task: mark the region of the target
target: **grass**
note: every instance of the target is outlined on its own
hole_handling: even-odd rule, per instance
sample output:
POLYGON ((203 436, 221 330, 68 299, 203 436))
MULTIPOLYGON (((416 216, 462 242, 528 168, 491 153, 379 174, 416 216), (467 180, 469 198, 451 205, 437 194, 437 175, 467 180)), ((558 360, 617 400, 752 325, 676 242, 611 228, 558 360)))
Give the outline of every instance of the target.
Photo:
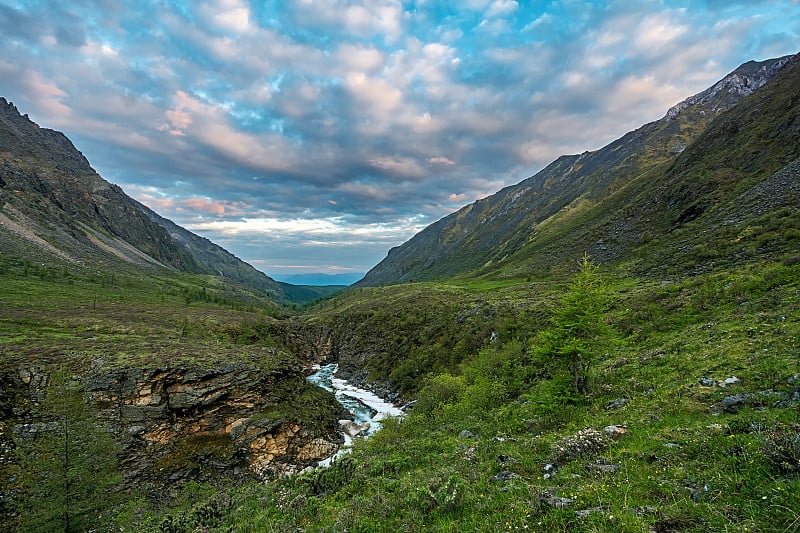
MULTIPOLYGON (((590 394, 578 398, 563 395, 563 368, 555 361, 537 359, 539 332, 547 327, 569 279, 467 279, 348 291, 322 303, 300 319, 311 326, 331 328, 344 358, 359 354, 373 378, 392 383, 418 404, 403 421, 388 421, 383 430, 331 467, 268 483, 226 488, 190 484, 170 509, 154 509, 138 499, 119 509, 115 521, 124 531, 364 531, 800 531, 800 482, 798 404, 778 404, 800 384, 800 264, 787 254, 725 265, 698 275, 665 279, 632 277, 630 265, 606 266, 604 279, 614 297, 606 318, 619 337, 590 367, 590 394), (729 411, 722 407, 726 396, 744 395, 743 405, 729 411), (605 437, 605 426, 623 427, 615 437, 605 437), (622 407, 607 408, 612 399, 628 400, 622 407), (724 387, 718 384, 735 375, 741 381, 724 387), (595 434, 598 444, 577 444, 595 434)), ((275 370, 294 363, 273 306, 224 300, 221 289, 202 277, 180 276, 149 279, 130 275, 55 275, 22 265, 6 265, 4 290, 0 295, 0 347, 6 369, 31 361, 70 362, 78 369, 98 361, 121 366, 199 361, 211 364, 237 358, 275 370)), ((312 429, 329 411, 315 388, 289 385, 273 393, 282 399, 254 418, 301 417, 312 429)), ((162 460, 184 466, 232 453, 212 435, 176 444, 176 453, 162 460)))
MULTIPOLYGON (((41 377, 54 368, 67 368, 71 374, 120 376, 115 369, 180 370, 226 368, 250 374, 260 382, 277 382, 261 398, 264 412, 254 415, 279 417, 288 423, 297 424, 312 435, 334 435, 338 405, 331 395, 306 383, 302 371, 304 364, 291 348, 292 322, 283 319, 288 314, 270 300, 214 277, 169 273, 156 276, 134 271, 100 272, 73 267, 55 268, 0 255, 2 282, 0 289, 0 421, 0 475, 4 480, 0 494, 0 529, 14 530, 14 493, 17 474, 14 463, 15 427, 21 423, 37 422, 42 415, 37 395, 47 382, 41 377), (40 380, 26 385, 25 378, 40 380)), ((238 449, 230 435, 222 431, 189 434, 165 445, 147 450, 152 464, 139 457, 150 470, 145 482, 187 472, 209 478, 209 471, 223 471, 224 465, 242 465, 244 449, 238 449)), ((169 501, 181 480, 167 490, 151 492, 149 499, 138 501, 136 489, 124 493, 132 501, 123 509, 113 509, 120 518, 110 519, 111 509, 104 514, 109 524, 145 520, 154 504, 169 501)), ((211 485, 220 486, 242 477, 233 471, 228 479, 213 479, 211 485)), ((172 420, 178 434, 186 422, 172 420)), ((121 440, 128 436, 121 427, 121 440)))
MULTIPOLYGON (((797 339, 800 332, 800 271, 792 262, 767 261, 667 283, 606 278, 617 297, 607 319, 623 338, 591 370, 591 394, 563 405, 553 393, 558 369, 553 367, 521 381, 518 367, 504 364, 532 351, 536 331, 548 322, 535 317, 517 327, 514 334, 467 354, 446 373, 433 367, 416 392, 417 406, 404 420, 391 422, 369 441, 359 443, 348 458, 329 468, 267 485, 252 485, 228 493, 233 508, 212 531, 343 531, 355 532, 406 531, 800 531, 800 466, 798 404, 775 405, 798 386, 800 363, 797 339), (723 398, 735 394, 748 394, 748 402, 734 413, 721 408, 723 398), (720 382, 734 375, 741 381, 724 387, 701 385, 701 377, 720 382), (603 435, 601 445, 577 445, 587 435, 603 435), (604 427, 614 425, 625 428, 617 437, 605 436, 604 427), (623 407, 606 408, 616 397, 629 400, 623 407)), ((452 286, 415 285, 383 291, 397 303, 405 290, 418 297, 420 291, 460 293, 462 305, 495 305, 494 286, 483 292, 463 284, 452 286)), ((556 300, 557 285, 528 294, 529 307, 556 300)), ((360 317, 368 312, 364 294, 348 296, 341 304, 360 317)), ((526 300, 518 287, 538 287, 523 282, 503 295, 526 300)))
MULTIPOLYGON (((3 288, 0 292, 0 349, 3 355, 2 364, 10 369, 35 357, 41 362, 72 362, 79 365, 100 357, 107 365, 133 366, 151 363, 155 355, 162 361, 179 361, 210 362, 241 358, 252 359, 253 346, 264 348, 282 348, 276 320, 283 313, 273 302, 211 277, 180 274, 153 276, 131 273, 107 273, 65 268, 48 268, 0 256, 4 273, 3 288)), ((267 362, 262 350, 256 350, 259 358, 267 362)))

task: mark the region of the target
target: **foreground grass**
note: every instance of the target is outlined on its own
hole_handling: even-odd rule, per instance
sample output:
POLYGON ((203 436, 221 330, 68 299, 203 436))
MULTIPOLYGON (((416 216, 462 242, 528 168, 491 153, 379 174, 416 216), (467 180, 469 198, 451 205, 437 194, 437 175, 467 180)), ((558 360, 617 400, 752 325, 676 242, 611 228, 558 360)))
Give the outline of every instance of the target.
MULTIPOLYGON (((790 400, 800 393, 800 314, 800 267, 791 260, 747 266, 672 282, 609 281, 617 296, 607 318, 622 339, 597 361, 591 372, 591 394, 565 403, 557 396, 558 368, 530 371, 539 319, 517 326, 515 334, 483 346, 446 372, 433 369, 417 392, 417 406, 404 420, 392 423, 333 467, 267 485, 253 485, 225 494, 224 503, 210 518, 204 506, 221 498, 196 499, 182 511, 189 525, 215 531, 453 531, 800 531, 800 403, 790 400), (741 398, 740 404, 727 406, 729 396, 741 398)), ((533 296, 536 302, 558 299, 550 291, 533 296)))

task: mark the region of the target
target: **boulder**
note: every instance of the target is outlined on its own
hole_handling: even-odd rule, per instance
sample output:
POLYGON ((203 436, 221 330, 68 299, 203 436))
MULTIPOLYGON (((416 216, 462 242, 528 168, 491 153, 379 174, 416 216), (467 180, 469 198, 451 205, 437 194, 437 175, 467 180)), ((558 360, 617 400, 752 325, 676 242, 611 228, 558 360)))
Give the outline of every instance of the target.
POLYGON ((557 496, 553 490, 549 490, 548 492, 541 494, 539 498, 540 502, 550 507, 558 509, 563 509, 571 507, 575 502, 575 500, 571 498, 557 496))
POLYGON ((617 398, 612 400, 606 404, 605 409, 608 410, 621 408, 629 403, 629 400, 625 398, 617 398))

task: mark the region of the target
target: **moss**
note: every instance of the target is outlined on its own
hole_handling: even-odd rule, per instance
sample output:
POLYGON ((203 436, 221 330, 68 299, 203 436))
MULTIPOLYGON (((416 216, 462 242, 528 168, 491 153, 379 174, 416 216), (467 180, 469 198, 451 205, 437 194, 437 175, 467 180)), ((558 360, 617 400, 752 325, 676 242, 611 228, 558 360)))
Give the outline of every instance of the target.
POLYGON ((155 471, 175 472, 182 470, 190 470, 199 468, 207 461, 232 461, 235 450, 234 444, 227 433, 219 432, 217 433, 200 433, 194 434, 169 443, 167 452, 158 459, 153 467, 155 471))

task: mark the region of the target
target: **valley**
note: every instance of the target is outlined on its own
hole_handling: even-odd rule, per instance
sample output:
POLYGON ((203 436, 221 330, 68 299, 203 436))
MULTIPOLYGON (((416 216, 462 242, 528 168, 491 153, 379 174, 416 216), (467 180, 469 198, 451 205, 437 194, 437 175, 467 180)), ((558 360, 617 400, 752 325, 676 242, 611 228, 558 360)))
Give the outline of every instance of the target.
POLYGON ((760 62, 748 62, 714 86, 670 110, 666 116, 597 151, 558 159, 536 175, 458 211, 421 231, 348 289, 320 289, 277 283, 220 248, 172 224, 105 182, 62 134, 39 128, 3 99, 0 251, 0 529, 24 531, 327 531, 334 532, 503 531, 800 531, 800 90, 800 55, 760 62), (325 468, 312 468, 345 444, 341 421, 352 417, 331 392, 306 380, 321 365, 337 364, 336 376, 407 409, 325 468))

